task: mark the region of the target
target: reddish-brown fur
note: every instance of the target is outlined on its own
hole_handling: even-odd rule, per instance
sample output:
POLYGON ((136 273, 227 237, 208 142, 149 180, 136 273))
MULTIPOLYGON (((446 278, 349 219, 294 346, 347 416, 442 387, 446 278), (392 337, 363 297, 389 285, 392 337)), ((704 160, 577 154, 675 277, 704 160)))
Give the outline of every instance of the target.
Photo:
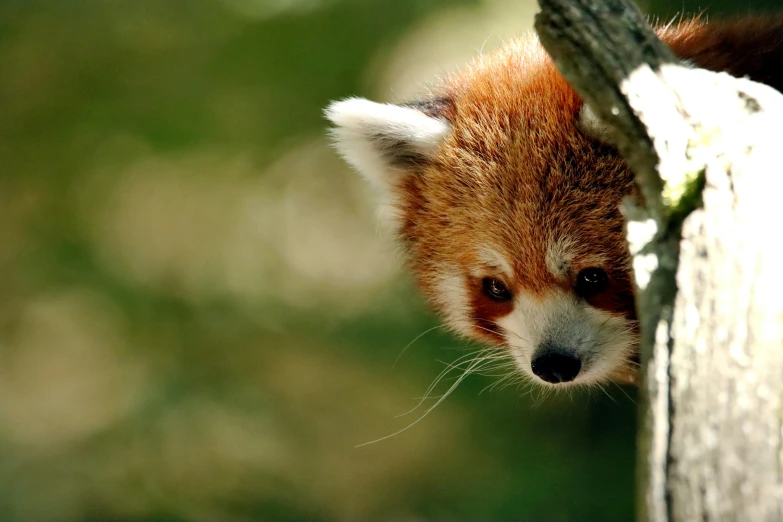
MULTIPOLYGON (((456 331, 508 348, 505 352, 519 369, 541 383, 552 385, 589 384, 609 378, 631 382, 636 364, 637 326, 630 260, 620 208, 622 199, 634 193, 633 175, 613 146, 602 141, 606 132, 561 75, 533 36, 514 41, 445 80, 429 98, 398 107, 355 98, 333 103, 325 113, 334 124, 333 135, 341 154, 382 192, 382 207, 406 244, 410 265, 421 289, 456 331)), ((715 23, 693 20, 658 28, 659 35, 689 65, 726 72, 783 88, 783 15, 715 23)))
MULTIPOLYGON (((417 175, 407 177, 403 187, 401 233, 410 252, 410 264, 423 293, 444 313, 450 305, 437 285, 442 277, 466 277, 474 331, 466 332, 501 345, 505 342, 494 321, 510 312, 512 304, 493 302, 482 292, 481 277, 502 277, 514 291, 541 298, 554 288, 573 289, 576 275, 583 268, 598 266, 608 272, 610 289, 588 300, 593 306, 634 321, 635 315, 629 258, 620 208, 621 199, 633 191, 633 175, 614 149, 585 135, 579 128, 578 117, 582 103, 534 38, 517 40, 495 53, 481 58, 436 89, 436 100, 422 103, 421 110, 450 120, 454 130, 433 159, 417 175), (559 277, 546 267, 547 248, 559 241, 571 241, 572 259, 565 275, 559 277), (497 266, 488 265, 479 249, 490 244, 512 263, 513 280, 504 277, 497 266)), ((659 28, 659 34, 677 55, 701 67, 751 78, 783 89, 783 17, 771 17, 712 23, 696 20, 659 28)))
POLYGON ((702 19, 695 19, 659 29, 658 34, 678 56, 689 60, 701 68, 717 71, 724 71, 734 76, 741 77, 747 76, 755 81, 769 85, 778 90, 783 90, 783 15, 772 15, 764 17, 751 17, 712 23, 708 23, 702 19))
MULTIPOLYGON (((453 132, 437 157, 423 175, 411 177, 407 185, 406 214, 403 236, 408 238, 412 267, 422 288, 437 304, 439 296, 430 279, 446 263, 457 262, 466 274, 477 267, 494 277, 495 267, 482 266, 476 249, 490 243, 514 263, 515 293, 522 290, 540 295, 555 286, 571 288, 574 280, 555 277, 547 268, 545 258, 548 245, 569 237, 576 240, 572 276, 581 268, 592 266, 596 251, 613 263, 608 271, 613 287, 594 304, 633 318, 632 295, 619 201, 631 188, 632 176, 612 148, 594 142, 578 130, 577 119, 581 101, 534 40, 521 40, 480 61, 447 82, 443 97, 454 101, 453 132)), ((509 311, 510 305, 494 303, 482 294, 480 280, 471 283, 473 312, 484 328, 509 311)), ((497 342, 499 338, 480 328, 476 333, 497 342)))

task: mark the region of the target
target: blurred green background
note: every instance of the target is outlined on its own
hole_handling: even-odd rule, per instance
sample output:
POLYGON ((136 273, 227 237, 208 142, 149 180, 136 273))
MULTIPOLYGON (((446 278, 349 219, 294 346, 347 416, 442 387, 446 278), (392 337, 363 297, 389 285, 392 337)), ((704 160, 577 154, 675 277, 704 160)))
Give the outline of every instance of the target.
MULTIPOLYGON (((499 377, 471 376, 437 409, 405 432, 365 447, 356 445, 392 434, 416 420, 425 407, 404 417, 447 364, 475 349, 435 327, 404 350, 418 335, 438 325, 413 288, 390 241, 376 230, 369 191, 328 146, 321 110, 330 100, 356 94, 393 102, 412 97, 426 82, 532 26, 533 3, 508 0, 238 0, 36 1, 4 0, 0 5, 0 521, 211 520, 628 520, 633 517, 636 390, 618 388, 542 397, 537 389, 512 387, 480 394, 499 377)), ((459 373, 453 371, 432 394, 443 393, 459 373)))

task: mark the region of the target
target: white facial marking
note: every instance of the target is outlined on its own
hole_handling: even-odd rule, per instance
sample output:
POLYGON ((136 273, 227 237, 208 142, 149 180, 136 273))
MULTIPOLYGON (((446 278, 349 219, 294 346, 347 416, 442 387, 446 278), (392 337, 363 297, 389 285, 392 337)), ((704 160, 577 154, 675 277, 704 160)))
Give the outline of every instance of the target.
POLYGON ((514 312, 496 322, 507 332, 506 338, 518 367, 521 371, 541 383, 549 385, 532 373, 531 362, 539 345, 545 342, 559 347, 564 351, 580 359, 582 368, 576 379, 567 384, 585 384, 607 379, 617 366, 622 365, 632 349, 634 339, 627 320, 596 308, 565 292, 557 292, 540 299, 526 294, 516 295, 514 312))
POLYGON ((469 291, 466 287, 466 282, 461 270, 454 269, 440 272, 435 278, 434 285, 437 295, 436 301, 443 313, 447 324, 457 332, 467 336, 472 335, 472 327, 470 303, 470 296, 469 291))
POLYGON ((547 250, 545 259, 546 265, 551 274, 558 278, 563 278, 568 277, 569 273, 570 265, 573 255, 572 250, 573 244, 569 239, 565 238, 557 241, 549 246, 547 250))
MULTIPOLYGON (((499 271, 501 275, 505 276, 507 281, 510 281, 513 277, 513 272, 511 264, 495 249, 488 247, 483 247, 479 253, 479 260, 490 269, 499 271)), ((480 276, 485 274, 477 272, 474 276, 480 276)))
MULTIPOLYGON (((563 238, 550 245, 547 250, 545 260, 548 270, 556 277, 563 279, 568 278, 571 274, 574 255, 574 244, 569 238, 563 238)), ((593 254, 579 258, 583 268, 592 267, 601 267, 605 265, 607 260, 602 254, 593 254)))

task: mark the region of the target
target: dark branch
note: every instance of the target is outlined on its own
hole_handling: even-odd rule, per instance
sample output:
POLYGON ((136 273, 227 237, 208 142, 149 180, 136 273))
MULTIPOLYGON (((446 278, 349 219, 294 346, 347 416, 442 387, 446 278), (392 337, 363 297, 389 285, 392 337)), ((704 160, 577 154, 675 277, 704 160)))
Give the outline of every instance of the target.
POLYGON ((663 213, 659 203, 662 184, 655 170, 658 158, 645 126, 637 116, 623 88, 633 72, 645 66, 655 71, 663 64, 676 63, 676 56, 660 41, 639 10, 629 2, 622 0, 539 0, 542 11, 536 17, 535 27, 542 43, 557 65, 561 72, 598 116, 614 130, 615 143, 637 175, 643 178, 639 183, 647 208, 658 217, 663 213))

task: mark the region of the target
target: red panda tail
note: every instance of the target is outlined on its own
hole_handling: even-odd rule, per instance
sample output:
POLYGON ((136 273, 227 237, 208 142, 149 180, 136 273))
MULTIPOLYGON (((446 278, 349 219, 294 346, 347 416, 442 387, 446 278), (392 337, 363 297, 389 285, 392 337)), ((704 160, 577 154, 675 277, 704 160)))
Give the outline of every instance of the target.
POLYGON ((675 54, 699 67, 718 72, 726 72, 737 77, 748 77, 752 80, 769 85, 779 91, 783 91, 783 15, 778 14, 708 22, 702 17, 664 26, 658 29, 658 36, 668 44, 675 54))

